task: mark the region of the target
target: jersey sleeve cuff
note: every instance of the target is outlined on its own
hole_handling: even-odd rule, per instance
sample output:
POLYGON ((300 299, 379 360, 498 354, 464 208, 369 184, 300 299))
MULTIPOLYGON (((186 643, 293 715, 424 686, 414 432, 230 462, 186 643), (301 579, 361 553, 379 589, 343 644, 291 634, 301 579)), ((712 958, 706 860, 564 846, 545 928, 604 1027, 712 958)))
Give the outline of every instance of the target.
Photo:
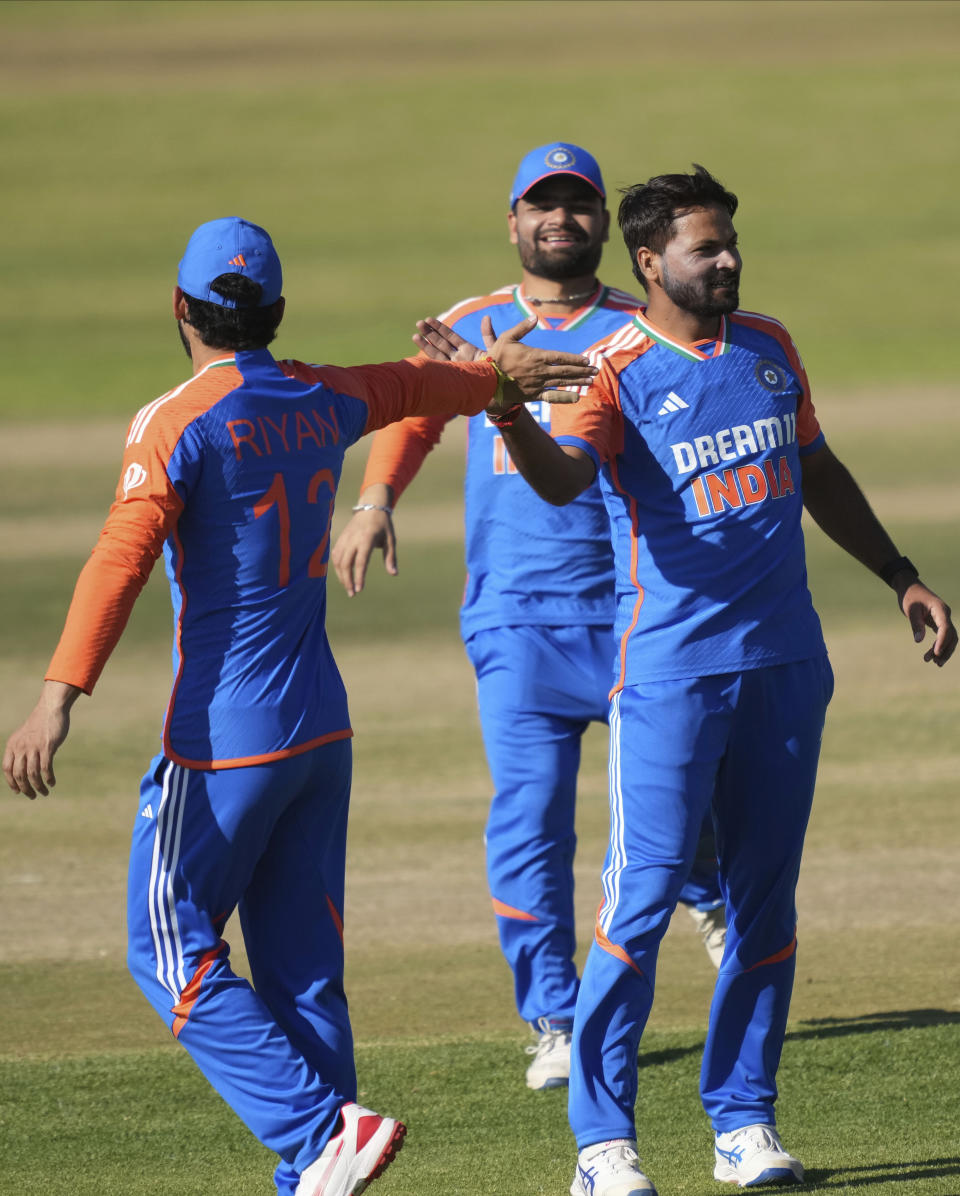
POLYGON ((598 452, 591 443, 581 438, 574 435, 563 434, 554 437, 555 441, 558 445, 565 446, 575 447, 585 452, 593 461, 598 474, 603 463, 598 452))

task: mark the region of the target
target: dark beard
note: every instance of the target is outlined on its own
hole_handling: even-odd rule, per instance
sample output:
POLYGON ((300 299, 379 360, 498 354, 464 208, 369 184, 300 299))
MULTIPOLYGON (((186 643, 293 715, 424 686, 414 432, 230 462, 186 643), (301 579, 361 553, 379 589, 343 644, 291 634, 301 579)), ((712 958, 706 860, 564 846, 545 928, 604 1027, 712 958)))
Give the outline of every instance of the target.
POLYGON ((682 310, 695 315, 709 317, 728 314, 736 310, 739 305, 739 275, 725 272, 706 279, 684 282, 675 281, 664 266, 662 282, 663 290, 676 306, 682 310), (732 284, 732 290, 723 295, 713 289, 716 283, 732 284))
POLYGON ((180 340, 188 358, 192 361, 192 354, 189 341, 183 330, 182 321, 177 321, 177 328, 180 340))
POLYGON ((530 244, 521 242, 518 246, 519 255, 521 264, 528 273, 551 281, 561 281, 571 278, 595 275, 602 256, 602 245, 595 245, 585 242, 560 255, 541 250, 530 244))

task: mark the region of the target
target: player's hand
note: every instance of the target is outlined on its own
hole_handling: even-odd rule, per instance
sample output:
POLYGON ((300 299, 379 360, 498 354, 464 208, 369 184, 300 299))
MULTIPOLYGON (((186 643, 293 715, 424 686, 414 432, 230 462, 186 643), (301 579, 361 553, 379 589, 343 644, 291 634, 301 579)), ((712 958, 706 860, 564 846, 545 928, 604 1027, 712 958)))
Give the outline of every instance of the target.
POLYGON ((36 706, 22 726, 10 736, 3 758, 3 771, 10 789, 34 800, 39 794, 47 795, 56 782, 53 766, 54 754, 67 737, 70 722, 69 709, 81 690, 61 683, 48 681, 36 706))
MULTIPOLYGON (((536 326, 537 318, 531 315, 493 340, 492 323, 485 317, 483 332, 487 352, 508 379, 504 386, 501 407, 505 409, 518 403, 539 399, 567 402, 576 401, 575 388, 588 385, 598 371, 579 355, 539 349, 522 344, 522 338, 536 326)), ((414 342, 424 352, 435 359, 467 361, 474 360, 481 350, 436 319, 418 321, 414 342)))
MULTIPOLYGON (((471 362, 484 351, 465 339, 440 321, 435 319, 417 321, 417 333, 413 335, 412 340, 425 355, 435 360, 459 362, 471 362)), ((492 324, 487 316, 483 318, 489 325, 492 333, 492 324)))
POLYGON ((898 592, 898 600, 902 611, 909 621, 917 644, 923 642, 928 627, 935 632, 934 644, 924 653, 924 662, 933 662, 940 668, 949 660, 957 646, 958 633, 951 620, 951 608, 917 579, 898 592))
MULTIPOLYGON (((508 395, 509 385, 504 386, 504 406, 532 399, 568 402, 578 399, 576 393, 569 391, 557 391, 557 387, 577 387, 589 385, 597 371, 584 357, 574 354, 537 349, 522 343, 522 338, 536 327, 537 317, 532 315, 501 334, 487 349, 491 357, 505 374, 509 375, 520 395, 508 395)), ((488 328, 492 334, 492 322, 488 328)))
POLYGON ((330 559, 337 576, 349 597, 353 597, 363 589, 370 558, 375 549, 382 549, 385 571, 390 575, 396 575, 398 571, 395 533, 391 516, 387 512, 379 510, 356 511, 338 537, 332 549, 330 559))

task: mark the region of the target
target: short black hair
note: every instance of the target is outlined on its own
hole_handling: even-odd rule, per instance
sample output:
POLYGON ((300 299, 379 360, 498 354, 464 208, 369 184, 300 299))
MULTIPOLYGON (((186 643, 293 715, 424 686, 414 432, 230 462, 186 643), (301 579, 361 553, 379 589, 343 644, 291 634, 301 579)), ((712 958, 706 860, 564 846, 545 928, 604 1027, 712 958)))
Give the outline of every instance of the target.
POLYGON ((239 351, 265 348, 275 337, 282 313, 274 303, 263 307, 258 306, 262 293, 260 284, 242 274, 228 273, 216 277, 210 288, 225 298, 235 302, 236 307, 229 307, 185 295, 188 307, 187 321, 195 330, 203 344, 212 348, 239 351))
POLYGON ((669 174, 653 177, 645 183, 622 189, 622 198, 618 213, 618 220, 630 258, 634 275, 646 290, 646 282, 637 263, 637 252, 642 246, 662 254, 670 238, 673 223, 681 215, 693 208, 720 207, 733 216, 738 206, 737 196, 728 190, 702 166, 694 163, 694 174, 669 174))

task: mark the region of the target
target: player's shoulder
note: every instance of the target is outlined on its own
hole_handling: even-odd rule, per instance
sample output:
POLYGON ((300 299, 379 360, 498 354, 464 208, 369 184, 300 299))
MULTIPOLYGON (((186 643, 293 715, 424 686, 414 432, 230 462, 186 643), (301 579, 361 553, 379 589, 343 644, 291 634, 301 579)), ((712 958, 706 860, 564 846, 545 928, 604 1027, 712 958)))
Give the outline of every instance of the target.
POLYGON ((616 328, 583 351, 592 365, 618 373, 638 357, 644 354, 654 343, 633 315, 616 328))
POLYGON ((143 406, 134 416, 128 428, 126 447, 151 439, 176 442, 187 427, 228 394, 243 383, 243 377, 236 365, 235 358, 231 357, 209 363, 198 373, 143 406))
POLYGON ((734 327, 738 327, 763 338, 768 338, 780 346, 789 358, 799 360, 799 351, 789 331, 782 322, 771 315, 739 309, 727 317, 734 327))
POLYGON ((457 322, 473 315, 484 314, 489 311, 515 302, 516 284, 509 284, 486 294, 473 296, 460 301, 440 314, 439 319, 443 322, 451 326, 457 322))
POLYGON ((792 339, 785 325, 778 319, 768 314, 738 309, 726 317, 733 325, 751 329, 782 341, 792 339))

